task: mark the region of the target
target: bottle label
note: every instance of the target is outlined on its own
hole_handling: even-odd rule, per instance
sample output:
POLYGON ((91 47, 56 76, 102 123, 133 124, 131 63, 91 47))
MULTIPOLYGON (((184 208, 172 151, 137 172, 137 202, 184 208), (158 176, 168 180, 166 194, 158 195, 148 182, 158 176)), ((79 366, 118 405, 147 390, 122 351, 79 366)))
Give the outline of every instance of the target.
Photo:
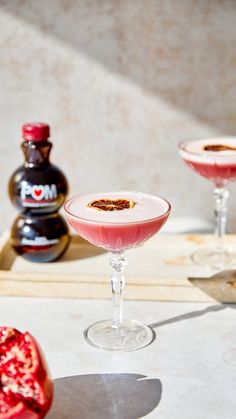
POLYGON ((36 246, 45 246, 57 244, 59 241, 59 239, 47 239, 47 237, 43 236, 41 237, 35 237, 34 239, 30 239, 24 238, 21 240, 21 245, 36 246))
POLYGON ((21 195, 22 205, 25 207, 44 207, 51 206, 55 205, 55 204, 57 197, 57 188, 55 184, 53 184, 47 185, 49 184, 41 185, 30 185, 25 181, 23 181, 21 185, 21 195))

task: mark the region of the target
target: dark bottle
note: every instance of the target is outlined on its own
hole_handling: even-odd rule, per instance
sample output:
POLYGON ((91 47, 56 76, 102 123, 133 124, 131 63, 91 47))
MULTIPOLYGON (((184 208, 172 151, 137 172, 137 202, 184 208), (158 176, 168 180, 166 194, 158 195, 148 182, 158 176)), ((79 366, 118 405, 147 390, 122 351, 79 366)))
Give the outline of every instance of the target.
POLYGON ((24 125, 22 131, 24 141, 21 146, 25 157, 25 163, 16 170, 11 177, 9 183, 9 193, 12 203, 17 207, 21 214, 16 219, 11 228, 11 243, 16 252, 21 255, 26 259, 37 262, 49 262, 55 260, 61 256, 66 249, 69 243, 69 234, 67 224, 58 212, 66 197, 68 190, 68 186, 66 178, 60 169, 50 163, 49 157, 52 146, 48 139, 50 135, 50 129, 48 125, 43 123, 29 123, 24 125))
POLYGON ((57 213, 40 216, 19 215, 12 226, 11 233, 11 243, 16 252, 27 260, 37 262, 49 262, 57 259, 64 253, 69 243, 68 227, 61 215, 57 213))
POLYGON ((55 212, 62 206, 68 191, 68 186, 66 178, 60 169, 54 165, 50 163, 49 157, 52 146, 52 144, 48 139, 50 135, 50 129, 47 124, 39 123, 31 123, 23 125, 22 133, 24 141, 21 146, 25 157, 25 163, 16 170, 10 178, 9 187, 9 193, 12 203, 22 212, 30 214, 45 214, 55 212))

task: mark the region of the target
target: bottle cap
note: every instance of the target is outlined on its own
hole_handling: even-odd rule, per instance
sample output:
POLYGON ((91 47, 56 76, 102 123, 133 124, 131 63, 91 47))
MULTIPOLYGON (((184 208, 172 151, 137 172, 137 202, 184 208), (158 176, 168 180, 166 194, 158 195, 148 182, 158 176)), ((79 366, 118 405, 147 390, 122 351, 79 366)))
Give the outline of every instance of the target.
POLYGON ((27 123, 23 125, 22 130, 22 135, 24 140, 29 141, 43 141, 47 140, 50 135, 50 128, 48 124, 39 122, 34 122, 32 123, 27 123))

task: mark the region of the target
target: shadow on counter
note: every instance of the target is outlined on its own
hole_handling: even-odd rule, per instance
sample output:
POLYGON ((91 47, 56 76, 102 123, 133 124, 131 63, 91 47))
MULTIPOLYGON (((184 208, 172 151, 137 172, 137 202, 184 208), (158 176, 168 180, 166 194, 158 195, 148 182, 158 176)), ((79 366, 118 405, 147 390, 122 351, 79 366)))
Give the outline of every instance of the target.
POLYGON ((50 419, 86 419, 90 418, 97 419, 137 419, 146 415, 154 410, 158 405, 160 401, 162 393, 162 385, 160 379, 148 379, 145 375, 124 373, 116 374, 99 374, 81 375, 65 377, 54 380, 55 390, 54 402, 51 410, 47 418, 50 419))
MULTIPOLYGON (((70 243, 65 253, 58 259, 54 261, 46 263, 49 265, 57 263, 56 264, 68 262, 72 262, 77 260, 90 258, 102 255, 102 254, 106 253, 106 250, 95 246, 89 243, 85 240, 78 236, 72 235, 70 243)), ((4 270, 8 271, 12 270, 12 268, 17 258, 21 257, 15 252, 10 243, 10 241, 7 237, 5 242, 2 247, 1 251, 0 260, 0 270, 4 270)), ((27 264, 33 262, 26 261, 27 264)))
POLYGON ((57 259, 56 263, 64 262, 68 262, 76 260, 89 258, 101 255, 107 252, 107 251, 102 248, 93 245, 81 237, 72 234, 70 244, 67 250, 63 256, 61 258, 57 259))
POLYGON ((158 328, 162 326, 180 321, 198 317, 205 315, 212 312, 217 312, 229 308, 236 309, 236 269, 221 271, 209 277, 189 277, 188 281, 205 293, 205 294, 213 299, 218 304, 212 304, 200 310, 197 310, 183 314, 155 323, 149 325, 152 329, 158 328))
POLYGON ((183 320, 187 320, 193 318, 199 317, 211 312, 217 312, 223 310, 228 307, 232 307, 231 306, 230 304, 214 304, 216 305, 211 305, 203 309, 194 311, 177 316, 155 323, 149 325, 152 329, 159 328, 159 327, 178 322, 183 320))

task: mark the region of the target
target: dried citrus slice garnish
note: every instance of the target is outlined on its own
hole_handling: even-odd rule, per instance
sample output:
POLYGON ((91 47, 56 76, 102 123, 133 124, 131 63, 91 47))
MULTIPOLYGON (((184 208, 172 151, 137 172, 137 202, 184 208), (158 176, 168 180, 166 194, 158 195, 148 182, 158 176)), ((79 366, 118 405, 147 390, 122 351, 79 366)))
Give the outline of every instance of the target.
POLYGON ((207 145, 202 148, 206 151, 211 151, 216 152, 230 150, 234 150, 235 152, 236 148, 236 147, 228 146, 229 145, 217 144, 210 144, 212 145, 207 145))
POLYGON ((121 210, 133 208, 135 206, 135 202, 133 200, 125 199, 113 199, 115 200, 109 199, 98 199, 100 200, 95 200, 89 203, 87 207, 98 209, 96 210, 105 211, 119 211, 121 210))

